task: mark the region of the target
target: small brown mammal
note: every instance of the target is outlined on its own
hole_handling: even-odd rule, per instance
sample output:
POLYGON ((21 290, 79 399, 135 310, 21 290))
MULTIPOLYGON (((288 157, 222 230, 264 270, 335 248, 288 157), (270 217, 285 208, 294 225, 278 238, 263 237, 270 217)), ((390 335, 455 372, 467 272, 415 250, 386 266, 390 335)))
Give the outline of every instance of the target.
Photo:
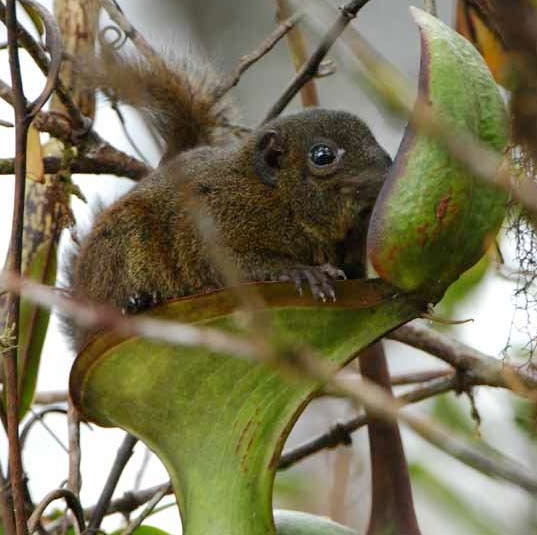
MULTIPOLYGON (((365 237, 365 222, 384 180, 390 159, 361 120, 347 112, 312 109, 277 119, 263 125, 238 141, 223 127, 229 120, 228 108, 214 97, 215 81, 182 65, 175 69, 158 60, 127 59, 113 54, 106 58, 105 67, 96 78, 99 86, 113 90, 119 98, 145 112, 166 142, 165 156, 160 166, 125 195, 101 213, 67 267, 74 296, 102 303, 109 303, 130 313, 142 310, 169 299, 219 288, 224 284, 218 269, 211 260, 209 247, 199 232, 199 221, 206 217, 215 224, 221 245, 244 281, 283 280, 308 283, 314 296, 322 300, 335 299, 332 280, 343 276, 340 245, 352 230, 365 237)), ((71 333, 76 350, 85 342, 87 334, 73 327, 71 333)))

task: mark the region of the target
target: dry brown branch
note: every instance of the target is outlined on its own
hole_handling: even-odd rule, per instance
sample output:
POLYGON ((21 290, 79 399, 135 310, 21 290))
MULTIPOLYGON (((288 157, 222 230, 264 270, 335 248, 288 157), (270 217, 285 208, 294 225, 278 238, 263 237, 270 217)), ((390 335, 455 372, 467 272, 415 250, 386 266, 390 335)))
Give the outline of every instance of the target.
POLYGON ((8 535, 15 535, 16 533, 15 521, 13 511, 13 503, 8 481, 4 474, 2 465, 0 462, 0 519, 4 532, 8 535))
POLYGON ((62 402, 66 402, 68 394, 67 391, 45 391, 41 392, 36 392, 34 399, 34 403, 40 405, 47 405, 62 402))
POLYGON ((63 48, 60 30, 56 21, 52 15, 38 3, 33 0, 18 0, 24 5, 33 9, 40 17, 46 29, 46 46, 51 58, 48 67, 48 71, 45 85, 41 93, 29 107, 28 113, 32 118, 43 107, 52 93, 56 86, 62 60, 63 48))
POLYGON ((130 434, 126 434, 124 439, 118 450, 113 464, 102 491, 97 503, 93 510, 88 526, 88 530, 94 532, 98 530, 103 519, 110 504, 112 496, 115 490, 120 477, 128 461, 132 455, 137 439, 130 434))
MULTIPOLYGON (((18 42, 30 55, 44 75, 48 77, 50 61, 42 48, 35 40, 29 32, 21 25, 17 23, 18 42)), ((55 88, 55 92, 59 97, 68 112, 74 127, 82 131, 88 131, 88 126, 87 121, 75 105, 70 94, 59 79, 55 88)), ((6 8, 0 1, 0 20, 6 22, 6 8)))
POLYGON ((441 359, 459 370, 471 372, 475 379, 482 384, 511 389, 517 383, 530 390, 535 390, 537 386, 537 376, 523 369, 514 367, 501 360, 496 359, 460 342, 427 327, 418 321, 407 324, 389 334, 389 338, 396 340, 429 353, 441 359))
MULTIPOLYGON (((328 431, 290 450, 283 453, 278 464, 278 470, 284 470, 290 467, 313 454, 325 449, 331 449, 341 445, 349 445, 351 442, 350 434, 368 424, 368 418, 365 413, 341 423, 337 423, 328 431)), ((432 380, 422 387, 413 390, 396 398, 396 399, 405 404, 415 403, 446 392, 455 388, 457 383, 454 374, 449 377, 436 379, 432 380)))
POLYGON ((400 411, 402 405, 370 381, 363 379, 358 386, 349 386, 335 376, 337 370, 316 358, 308 351, 297 351, 279 355, 262 340, 246 340, 215 329, 195 327, 189 324, 145 318, 141 316, 125 317, 106 306, 96 307, 82 304, 72 299, 66 299, 53 290, 42 285, 23 280, 15 275, 3 272, 0 276, 0 283, 11 291, 17 291, 32 301, 47 307, 57 307, 60 311, 73 317, 80 326, 87 328, 110 328, 123 335, 138 335, 153 339, 189 346, 205 347, 218 352, 230 353, 239 358, 251 359, 255 357, 262 361, 276 363, 283 368, 293 367, 301 374, 305 373, 324 384, 331 384, 334 390, 365 406, 376 415, 390 421, 398 418, 419 435, 453 457, 485 473, 505 479, 533 493, 537 493, 537 479, 516 463, 498 455, 491 458, 489 451, 484 452, 471 442, 451 434, 423 417, 400 411))
POLYGON ((156 491, 155 493, 147 503, 143 510, 135 519, 130 522, 126 528, 122 531, 120 535, 131 535, 134 531, 145 519, 153 510, 159 502, 167 493, 168 488, 164 487, 156 491))
MULTIPOLYGON (((139 160, 115 148, 105 141, 95 131, 83 132, 73 128, 68 118, 60 114, 40 111, 36 116, 32 123, 37 130, 48 133, 52 136, 68 144, 77 146, 79 150, 79 156, 75 157, 70 165, 70 172, 94 174, 101 173, 127 177, 138 181, 150 172, 151 168, 139 160)), ((61 168, 61 159, 52 157, 44 158, 45 172, 50 173, 57 173, 61 168)), ((13 104, 13 96, 11 87, 0 80, 0 97, 9 103, 13 104)), ((14 174, 14 159, 0 159, 0 174, 14 174)))
POLYGON ((49 504, 58 499, 64 499, 68 507, 72 511, 76 521, 75 525, 77 535, 81 535, 85 530, 85 523, 83 510, 77 497, 70 491, 66 489, 58 489, 47 494, 34 510, 28 521, 28 531, 30 535, 38 528, 42 515, 49 504))
MULTIPOLYGON (((168 482, 135 492, 127 492, 121 497, 112 501, 109 506, 106 512, 106 515, 117 513, 128 513, 136 509, 147 502, 161 490, 165 490, 165 494, 169 494, 173 493, 172 483, 168 482)), ((85 515, 87 518, 92 516, 95 509, 95 506, 85 510, 85 515)))
POLYGON ((296 354, 296 364, 301 373, 307 373, 312 377, 337 389, 358 404, 364 406, 372 414, 387 421, 399 420, 423 438, 449 455, 470 466, 477 470, 494 477, 499 477, 520 487, 532 494, 537 494, 537 476, 529 472, 527 468, 497 452, 493 452, 491 448, 485 448, 480 444, 458 436, 425 418, 402 410, 403 405, 371 381, 363 378, 358 385, 348 385, 335 376, 335 369, 308 353, 296 354))
POLYGON ((269 111, 264 121, 265 122, 278 116, 298 92, 306 83, 314 78, 318 71, 320 65, 331 47, 343 31, 356 16, 359 10, 365 6, 369 0, 353 0, 341 8, 341 12, 339 17, 326 34, 318 47, 311 56, 309 60, 304 64, 294 79, 278 100, 269 111))
MULTIPOLYGON (((127 155, 108 147, 104 146, 92 152, 94 154, 90 157, 83 156, 77 157, 70 161, 69 169, 72 174, 109 174, 121 177, 125 177, 137 181, 148 174, 149 168, 144 164, 138 160, 134 159, 127 155)), ((55 157, 45 157, 43 160, 45 173, 54 174, 62 169, 62 159, 55 157)), ((14 159, 10 158, 0 159, 0 175, 12 175, 14 171, 14 159)))
POLYGON ((215 91, 217 98, 221 98, 231 89, 237 85, 243 73, 252 65, 268 53, 284 36, 290 32, 302 16, 302 14, 297 12, 284 20, 255 50, 241 58, 238 64, 230 75, 220 85, 215 91))
MULTIPOLYGON (((17 358, 19 338, 20 296, 15 292, 11 291, 7 297, 5 317, 3 324, 4 335, 9 335, 9 347, 4 350, 4 377, 7 430, 9 446, 9 469, 16 529, 17 535, 27 535, 22 461, 18 428, 19 421, 18 365, 17 358)), ((17 22, 15 0, 7 0, 5 11, 5 22, 8 34, 10 72, 12 81, 15 116, 15 149, 16 153, 15 170, 15 190, 9 255, 7 261, 9 270, 20 276, 22 261, 22 246, 26 169, 27 134, 30 123, 23 87, 19 60, 17 22)))
POLYGON ((80 465, 81 459, 80 436, 80 421, 78 413, 70 397, 68 400, 67 419, 69 449, 68 447, 69 461, 67 488, 73 492, 78 497, 80 493, 81 485, 81 480, 80 465))
MULTIPOLYGON (((287 35, 287 41, 293 63, 296 71, 298 72, 302 66, 307 60, 307 50, 305 40, 301 31, 297 24, 287 35)), ((316 84, 314 78, 302 86, 300 90, 301 99, 303 107, 319 106, 319 101, 316 84)), ((293 9, 290 0, 276 0, 277 6, 276 17, 277 21, 281 23, 286 19, 292 16, 293 9)))
POLYGON ((53 288, 24 279, 4 271, 0 275, 0 286, 17 292, 30 300, 47 308, 53 308, 74 318, 79 326, 89 329, 110 329, 124 336, 131 336, 136 335, 148 338, 191 347, 201 346, 219 352, 230 353, 239 358, 251 359, 253 354, 260 354, 260 347, 255 344, 241 338, 213 328, 203 328, 177 322, 160 320, 149 318, 142 315, 130 316, 124 316, 118 310, 108 306, 98 305, 94 306, 69 298, 63 297, 60 292, 53 288))

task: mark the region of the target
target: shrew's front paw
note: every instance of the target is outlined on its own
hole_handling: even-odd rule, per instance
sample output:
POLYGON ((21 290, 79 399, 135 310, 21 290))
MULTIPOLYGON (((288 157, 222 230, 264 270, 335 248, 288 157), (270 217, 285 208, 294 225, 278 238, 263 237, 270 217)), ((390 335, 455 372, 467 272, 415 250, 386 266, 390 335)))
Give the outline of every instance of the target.
POLYGON ((297 266, 286 270, 273 277, 273 280, 285 282, 294 282, 298 292, 302 296, 302 285, 304 281, 309 284, 313 298, 325 302, 329 299, 335 302, 336 298, 333 283, 337 279, 346 279, 345 273, 341 270, 327 263, 320 266, 297 266))
POLYGON ((160 304, 162 300, 160 294, 157 292, 147 293, 149 292, 137 292, 130 295, 122 309, 122 314, 134 314, 148 310, 160 304))

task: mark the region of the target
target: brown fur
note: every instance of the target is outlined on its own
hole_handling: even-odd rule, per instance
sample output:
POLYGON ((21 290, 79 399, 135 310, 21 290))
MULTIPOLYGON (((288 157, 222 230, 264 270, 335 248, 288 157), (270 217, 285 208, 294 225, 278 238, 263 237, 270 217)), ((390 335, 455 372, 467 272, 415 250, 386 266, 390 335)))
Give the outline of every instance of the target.
MULTIPOLYGON (((216 82, 210 78, 171 68, 162 61, 121 57, 106 50, 93 81, 96 86, 112 89, 120 99, 145 112, 164 138, 168 148, 165 161, 128 193, 102 212, 77 251, 67 259, 67 277, 75 297, 111 304, 128 312, 136 312, 173 298, 223 287, 223 279, 211 259, 211 248, 199 234, 199 220, 205 217, 215 224, 219 235, 218 243, 237 268, 243 281, 277 280, 301 269, 319 270, 325 262, 341 268, 347 260, 351 270, 355 270, 364 240, 368 217, 384 179, 390 160, 362 121, 347 112, 312 109, 272 121, 233 145, 229 134, 223 138, 220 127, 229 109, 213 98, 216 82), (308 165, 310 149, 315 144, 329 141, 344 152, 336 171, 319 177, 308 165), (275 153, 266 139, 274 141, 275 153)), ((89 333, 80 330, 66 319, 66 331, 77 351, 84 344, 89 333)))
POLYGON ((119 54, 109 46, 103 46, 100 57, 94 58, 87 58, 79 64, 79 70, 89 85, 97 89, 103 89, 111 96, 140 111, 155 128, 165 142, 164 161, 184 150, 204 145, 213 145, 229 143, 231 131, 228 125, 236 114, 228 101, 217 97, 219 81, 209 64, 197 63, 188 58, 180 58, 166 61, 158 56, 150 58, 130 54, 119 54))

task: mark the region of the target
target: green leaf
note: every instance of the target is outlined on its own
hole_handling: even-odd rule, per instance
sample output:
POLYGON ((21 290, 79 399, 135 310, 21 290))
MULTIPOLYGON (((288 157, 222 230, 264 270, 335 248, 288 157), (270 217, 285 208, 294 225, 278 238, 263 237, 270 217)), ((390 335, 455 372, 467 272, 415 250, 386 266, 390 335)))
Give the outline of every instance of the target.
MULTIPOLYGON (((145 442, 160 458, 170 474, 180 509, 184 535, 269 535, 275 533, 272 512, 272 492, 275 473, 283 444, 295 421, 321 385, 305 375, 284 377, 271 366, 213 353, 201 348, 179 347, 106 333, 93 340, 76 359, 71 375, 70 390, 77 407, 86 418, 101 425, 122 427, 145 442)), ((344 281, 337 283, 338 302, 321 304, 308 297, 299 297, 291 284, 257 284, 273 329, 275 343, 284 347, 290 343, 310 346, 327 362, 341 367, 360 351, 397 326, 419 315, 423 311, 424 301, 400 294, 380 281, 344 281)), ((225 290, 176 301, 153 313, 158 316, 236 332, 242 331, 236 320, 237 301, 231 291, 225 290)))
POLYGON ((338 523, 334 522, 326 517, 322 517, 301 512, 293 511, 275 510, 274 515, 277 535, 358 535, 357 532, 349 528, 338 523))
POLYGON ((434 421, 442 424, 447 428, 459 433, 464 436, 475 438, 475 425, 470 419, 467 413, 461 407, 458 399, 452 393, 448 393, 436 397, 432 406, 431 415, 434 421))
POLYGON ((32 7, 24 5, 25 4, 20 4, 31 20, 39 35, 42 36, 44 32, 44 26, 42 21, 39 15, 32 7))
POLYGON ((515 398, 513 401, 513 405, 515 416, 515 422, 518 428, 530 439, 534 441, 537 439, 537 408, 535 403, 536 402, 521 398, 515 398))
POLYGON ((473 266, 465 272, 449 287, 440 301, 436 306, 435 310, 438 315, 443 317, 450 318, 454 317, 455 311, 457 307, 462 301, 470 296, 477 288, 485 276, 490 265, 490 258, 487 253, 473 266))
MULTIPOLYGON (((48 309, 44 309, 23 298, 20 307, 20 324, 19 328, 20 338, 19 343, 18 362, 19 390, 21 398, 19 410, 19 418, 23 417, 31 405, 35 392, 42 350, 48 327, 50 313, 48 309)), ((54 286, 56 278, 57 264, 57 245, 53 239, 48 239, 40 244, 24 274, 27 277, 47 285, 54 286)))
POLYGON ((494 520, 484 515, 475 509, 452 488, 437 477, 422 464, 416 463, 409 465, 409 470, 413 484, 418 488, 423 491, 427 498, 438 505, 443 511, 448 512, 450 516, 456 519, 457 524, 463 524, 467 529, 463 533, 470 533, 473 535, 504 535, 505 531, 497 526, 500 519, 494 520))
MULTIPOLYGON (((430 295, 432 301, 481 257, 492 242, 504 217, 507 198, 505 193, 479 180, 455 162, 442 145, 407 128, 392 169, 382 189, 371 218, 368 239, 368 251, 375 270, 385 280, 406 291, 421 291, 430 295)), ((509 121, 501 95, 481 56, 469 42, 436 18, 416 8, 410 8, 420 29, 422 44, 419 96, 430 105, 434 113, 448 124, 455 137, 458 131, 469 132, 490 148, 501 154, 507 144, 509 133, 509 121)))
MULTIPOLYGON (((134 530, 132 535, 170 535, 169 533, 156 527, 148 525, 142 524, 134 530)), ((111 533, 110 535, 120 535, 124 529, 119 529, 111 533)))

